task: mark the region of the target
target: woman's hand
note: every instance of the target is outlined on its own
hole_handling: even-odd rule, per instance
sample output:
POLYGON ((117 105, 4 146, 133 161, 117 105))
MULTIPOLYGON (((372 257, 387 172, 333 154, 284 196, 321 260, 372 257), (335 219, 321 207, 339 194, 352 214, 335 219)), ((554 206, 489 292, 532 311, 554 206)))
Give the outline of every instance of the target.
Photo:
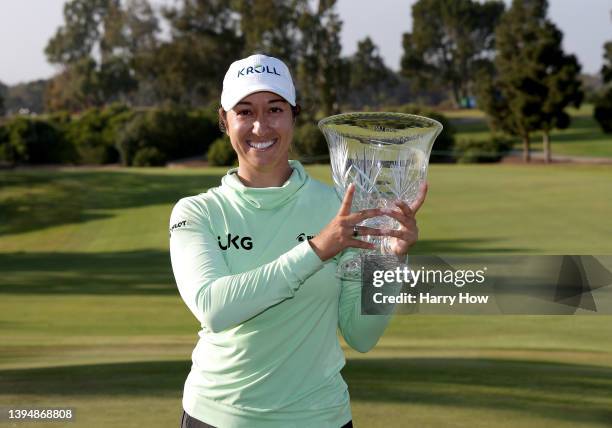
POLYGON ((387 234, 378 229, 356 225, 366 219, 386 214, 383 209, 367 209, 354 213, 350 213, 355 187, 352 183, 348 188, 336 217, 317 235, 313 238, 309 240, 310 245, 322 261, 325 261, 332 258, 345 249, 349 247, 368 249, 374 249, 375 245, 355 238, 360 235, 367 235, 382 236, 387 234), (358 235, 354 234, 357 229, 358 235))
POLYGON ((416 200, 410 205, 403 201, 396 202, 397 210, 389 208, 363 210, 352 214, 350 212, 355 188, 352 183, 348 188, 337 215, 320 233, 309 241, 313 249, 322 261, 330 259, 348 247, 368 249, 376 248, 375 244, 369 243, 355 238, 362 235, 377 236, 390 236, 390 248, 393 253, 400 258, 405 257, 409 250, 416 242, 418 238, 418 229, 416 222, 415 215, 424 202, 428 187, 425 181, 421 186, 416 200), (379 229, 356 225, 366 219, 382 215, 387 215, 397 220, 400 224, 400 229, 379 229), (357 229, 358 234, 354 235, 357 229))
POLYGON ((393 254, 401 258, 405 257, 412 246, 417 242, 418 236, 418 228, 416 222, 415 215, 424 202, 428 188, 427 182, 422 182, 417 199, 410 205, 403 201, 397 201, 396 205, 400 210, 388 209, 383 209, 384 214, 393 218, 400 223, 400 228, 396 230, 382 229, 383 235, 391 236, 390 241, 390 248, 393 254))

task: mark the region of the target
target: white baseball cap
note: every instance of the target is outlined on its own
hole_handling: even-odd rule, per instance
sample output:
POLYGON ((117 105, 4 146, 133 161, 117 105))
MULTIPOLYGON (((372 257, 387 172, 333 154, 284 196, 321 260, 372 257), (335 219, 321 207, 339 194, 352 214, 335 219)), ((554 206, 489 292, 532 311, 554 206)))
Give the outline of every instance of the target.
POLYGON ((223 80, 223 88, 221 96, 221 104, 224 110, 229 111, 242 99, 247 96, 256 92, 267 91, 277 94, 289 102, 292 106, 296 106, 295 95, 295 89, 291 75, 287 66, 280 60, 276 58, 260 54, 255 54, 243 59, 233 62, 230 66, 223 80))

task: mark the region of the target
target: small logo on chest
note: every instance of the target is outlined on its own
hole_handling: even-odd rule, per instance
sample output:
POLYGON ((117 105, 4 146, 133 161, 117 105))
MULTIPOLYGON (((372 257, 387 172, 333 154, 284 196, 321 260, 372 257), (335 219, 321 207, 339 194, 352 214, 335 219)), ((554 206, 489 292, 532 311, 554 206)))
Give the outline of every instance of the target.
POLYGON ((302 242, 306 240, 309 240, 315 237, 312 235, 304 233, 300 233, 296 238, 297 241, 302 242))

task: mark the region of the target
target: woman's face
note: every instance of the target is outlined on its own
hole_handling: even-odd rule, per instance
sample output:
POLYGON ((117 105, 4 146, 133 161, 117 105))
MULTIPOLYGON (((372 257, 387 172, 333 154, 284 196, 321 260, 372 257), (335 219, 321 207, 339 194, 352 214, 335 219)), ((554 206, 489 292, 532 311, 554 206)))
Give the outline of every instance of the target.
POLYGON ((240 167, 269 172, 275 169, 283 170, 287 167, 289 147, 292 139, 294 122, 290 104, 279 95, 269 92, 257 92, 244 98, 226 114, 226 128, 232 145, 238 156, 240 167))

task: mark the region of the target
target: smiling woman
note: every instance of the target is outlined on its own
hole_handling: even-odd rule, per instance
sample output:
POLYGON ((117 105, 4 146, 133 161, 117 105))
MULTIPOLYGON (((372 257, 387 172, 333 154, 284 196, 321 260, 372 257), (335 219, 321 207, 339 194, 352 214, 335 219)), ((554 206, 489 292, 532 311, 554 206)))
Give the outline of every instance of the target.
POLYGON ((338 327, 349 346, 365 353, 376 345, 391 317, 361 315, 361 283, 339 280, 335 275, 338 264, 351 248, 373 248, 371 244, 358 239, 360 235, 392 236, 395 254, 403 258, 416 241, 417 229, 414 215, 424 200, 425 188, 413 206, 399 204, 397 210, 372 209, 351 213, 353 187, 340 202, 332 188, 311 178, 300 163, 288 158, 296 114, 300 113, 290 72, 281 60, 263 55, 254 55, 233 63, 225 76, 219 114, 220 123, 238 156, 239 165, 224 176, 221 185, 198 195, 183 198, 173 208, 170 220, 170 252, 173 271, 181 297, 201 325, 200 338, 192 355, 192 366, 184 386, 182 427, 353 427, 348 388, 339 372, 346 363, 337 334, 338 327), (364 220, 381 215, 393 216, 403 226, 398 230, 378 230, 357 225, 364 220))

